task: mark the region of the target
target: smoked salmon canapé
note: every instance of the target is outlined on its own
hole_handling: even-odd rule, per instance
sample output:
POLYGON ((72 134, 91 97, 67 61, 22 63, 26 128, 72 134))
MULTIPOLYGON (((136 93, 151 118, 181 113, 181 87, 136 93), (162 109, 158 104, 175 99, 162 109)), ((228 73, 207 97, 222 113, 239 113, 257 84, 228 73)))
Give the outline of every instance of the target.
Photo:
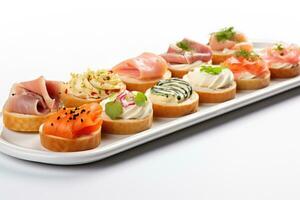
POLYGON ((146 91, 146 97, 152 101, 153 107, 154 116, 157 117, 170 118, 174 118, 190 114, 195 112, 198 110, 199 98, 198 93, 194 92, 191 85, 187 82, 182 79, 178 78, 171 78, 169 79, 161 80, 151 88, 146 91))
POLYGON ((149 88, 156 84, 160 79, 166 79, 171 77, 171 73, 168 69, 168 63, 162 57, 155 54, 146 52, 136 57, 128 59, 120 63, 111 69, 112 71, 120 76, 121 80, 126 84, 126 89, 130 91, 136 91, 145 92, 149 88))
POLYGON ((114 134, 133 134, 149 129, 152 125, 153 115, 152 102, 146 97, 144 93, 136 91, 128 91, 126 90, 121 93, 117 95, 113 95, 100 103, 104 110, 102 114, 103 124, 102 129, 103 133, 114 134))
POLYGON ((248 42, 246 37, 243 33, 235 31, 233 27, 227 27, 229 28, 224 28, 217 32, 211 33, 209 41, 209 45, 211 48, 213 52, 212 59, 212 63, 215 64, 219 64, 221 63, 233 55, 235 50, 241 50, 241 49, 249 51, 253 50, 253 46, 252 44, 248 42))
POLYGON ((237 50, 234 55, 221 64, 223 67, 227 67, 233 72, 235 80, 237 84, 237 89, 242 90, 253 90, 263 88, 269 85, 270 81, 270 72, 268 68, 267 64, 259 55, 252 51, 237 50))
POLYGON ((186 74, 183 78, 186 81, 191 85, 194 91, 198 93, 199 97, 199 103, 218 103, 227 101, 235 98, 236 92, 236 84, 234 80, 234 76, 230 69, 223 67, 219 65, 206 65, 208 64, 195 68, 186 74))
POLYGON ((9 96, 3 108, 3 120, 4 126, 8 129, 19 132, 38 132, 40 126, 51 114, 53 112, 57 111, 61 103, 60 100, 60 90, 62 83, 57 81, 52 81, 46 80, 42 75, 40 77, 34 80, 23 82, 13 84, 13 85, 10 91, 9 96))
POLYGON ((63 85, 61 93, 63 102, 65 107, 77 107, 87 103, 100 102, 104 99, 113 94, 122 92, 127 87, 122 81, 119 76, 111 71, 107 70, 93 70, 89 69, 83 73, 71 73, 71 78, 68 82, 63 85))
POLYGON ((276 43, 276 44, 263 50, 263 57, 264 59, 267 63, 271 73, 271 78, 289 78, 297 76, 300 74, 300 47, 294 44, 276 43))
POLYGON ((181 78, 186 74, 192 69, 196 67, 199 67, 201 64, 210 62, 212 57, 212 53, 211 49, 207 46, 197 42, 190 39, 184 38, 184 39, 174 44, 169 45, 169 47, 166 53, 160 55, 169 63, 169 69, 172 73, 172 77, 176 77, 181 78))
POLYGON ((62 108, 58 111, 49 117, 40 127, 40 138, 42 146, 49 150, 59 152, 70 152, 87 150, 95 148, 100 144, 101 138, 101 129, 102 121, 101 116, 102 110, 101 106, 97 103, 91 103, 89 104, 85 104, 79 107, 71 108, 62 108))

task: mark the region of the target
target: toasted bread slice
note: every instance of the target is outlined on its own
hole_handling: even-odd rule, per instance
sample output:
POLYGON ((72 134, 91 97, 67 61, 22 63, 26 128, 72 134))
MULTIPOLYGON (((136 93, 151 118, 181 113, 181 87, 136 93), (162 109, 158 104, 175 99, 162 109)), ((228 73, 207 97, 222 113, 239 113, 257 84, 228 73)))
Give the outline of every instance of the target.
POLYGON ((119 75, 121 79, 126 85, 126 89, 130 91, 137 91, 144 92, 149 88, 150 88, 155 85, 158 81, 162 79, 166 79, 171 78, 171 73, 168 69, 162 78, 153 79, 143 80, 141 80, 129 77, 123 75, 119 75))
POLYGON ((225 52, 219 51, 213 51, 212 58, 212 64, 216 65, 220 64, 230 57, 234 54, 234 51, 225 52))
POLYGON ((300 64, 299 64, 297 65, 296 65, 290 68, 280 68, 282 69, 269 68, 269 69, 271 73, 271 78, 291 78, 299 75, 300 73, 300 64))
POLYGON ((197 93, 195 92, 194 91, 190 98, 185 101, 181 103, 177 104, 172 103, 172 104, 160 102, 152 101, 153 105, 154 116, 156 117, 160 117, 173 118, 183 116, 192 113, 196 112, 198 109, 199 101, 199 97, 197 93))
POLYGON ((214 89, 205 88, 195 91, 198 93, 199 97, 199 102, 202 103, 219 103, 227 101, 232 99, 235 98, 236 92, 236 84, 234 81, 233 84, 226 88, 222 89, 212 90, 214 89))
POLYGON ((172 75, 172 77, 182 78, 183 76, 189 72, 189 69, 181 69, 175 68, 171 65, 169 65, 168 69, 171 71, 172 75))
POLYGON ((148 129, 152 126, 153 116, 153 110, 148 116, 142 119, 118 119, 114 120, 110 119, 103 111, 102 116, 103 122, 102 127, 103 133, 113 134, 124 135, 134 134, 148 129))
POLYGON ((72 107, 78 107, 84 104, 96 102, 100 102, 102 100, 100 99, 86 99, 77 97, 69 93, 68 92, 66 85, 64 85, 60 88, 62 88, 61 93, 61 99, 65 107, 69 108, 72 107))
POLYGON ((39 130, 40 134, 40 139, 42 146, 49 150, 57 152, 69 152, 82 151, 96 148, 100 144, 101 140, 101 127, 97 130, 90 134, 82 136, 81 137, 72 139, 59 137, 43 133, 43 125, 41 125, 39 130))
POLYGON ((253 90, 260 89, 266 87, 270 84, 270 73, 269 73, 263 77, 256 78, 252 79, 237 79, 236 81, 237 85, 237 89, 240 90, 253 90))
POLYGON ((19 132, 30 133, 38 133, 40 125, 46 121, 46 119, 52 114, 44 115, 32 115, 15 113, 6 111, 7 110, 3 110, 3 120, 4 126, 8 129, 19 132))

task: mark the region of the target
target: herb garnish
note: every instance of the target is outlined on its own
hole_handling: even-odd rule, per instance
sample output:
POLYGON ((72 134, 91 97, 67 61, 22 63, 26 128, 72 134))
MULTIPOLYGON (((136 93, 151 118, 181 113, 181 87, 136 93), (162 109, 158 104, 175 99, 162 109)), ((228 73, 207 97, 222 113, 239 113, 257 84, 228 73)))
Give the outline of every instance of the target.
POLYGON ((176 43, 176 45, 180 48, 185 51, 190 51, 191 50, 189 42, 185 40, 183 40, 181 41, 176 43))
POLYGON ((225 28, 221 30, 220 31, 215 33, 215 35, 217 39, 219 42, 222 41, 231 40, 234 36, 237 33, 234 31, 234 27, 227 27, 229 28, 225 28))
POLYGON ((258 59, 259 57, 259 55, 252 51, 248 51, 243 49, 240 50, 235 52, 235 56, 238 57, 242 57, 250 61, 254 61, 258 59))
POLYGON ((284 50, 284 48, 283 44, 279 43, 278 43, 274 45, 274 49, 278 51, 280 51, 284 50))
POLYGON ((111 119, 115 119, 120 116, 123 112, 123 108, 121 102, 117 100, 113 101, 112 101, 105 104, 105 112, 111 119))
POLYGON ((135 96, 134 97, 135 104, 139 106, 144 106, 146 104, 147 98, 145 94, 141 92, 137 92, 135 96))
POLYGON ((202 67, 201 65, 200 72, 205 72, 212 75, 217 75, 221 73, 223 69, 222 67, 218 66, 213 66, 203 65, 202 67))

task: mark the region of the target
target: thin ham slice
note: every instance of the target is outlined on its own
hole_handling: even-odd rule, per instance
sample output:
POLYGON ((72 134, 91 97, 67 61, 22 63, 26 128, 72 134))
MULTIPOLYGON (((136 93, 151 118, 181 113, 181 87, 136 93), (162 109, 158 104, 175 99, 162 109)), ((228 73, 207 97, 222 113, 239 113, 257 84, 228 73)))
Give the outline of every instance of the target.
POLYGON ((184 50, 179 47, 175 44, 171 44, 168 49, 167 53, 161 54, 161 55, 168 63, 175 64, 191 64, 197 61, 207 62, 211 60, 212 56, 212 52, 210 48, 207 46, 189 39, 186 38, 181 41, 188 45, 189 51, 184 50))
POLYGON ((276 50, 276 48, 272 47, 270 47, 264 50, 265 54, 264 53, 263 57, 267 63, 271 64, 276 63, 285 63, 296 64, 300 63, 300 47, 293 45, 282 44, 283 49, 281 50, 276 50))
POLYGON ((167 69, 168 65, 166 61, 161 57, 155 54, 151 53, 144 53, 134 58, 128 59, 120 63, 114 67, 113 67, 112 71, 122 76, 126 76, 142 80, 147 79, 161 78, 165 73, 167 69))
POLYGON ((5 109, 10 112, 13 112, 23 114, 39 115, 43 115, 48 113, 57 109, 59 105, 59 97, 60 83, 56 81, 46 81, 42 76, 34 80, 25 82, 23 82, 14 84, 10 92, 10 95, 5 105, 5 109))

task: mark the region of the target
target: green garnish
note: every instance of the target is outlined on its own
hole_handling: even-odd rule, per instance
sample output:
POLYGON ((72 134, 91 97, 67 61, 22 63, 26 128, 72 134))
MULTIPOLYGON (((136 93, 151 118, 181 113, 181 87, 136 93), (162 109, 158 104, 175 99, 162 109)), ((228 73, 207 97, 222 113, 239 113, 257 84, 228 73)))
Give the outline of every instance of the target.
POLYGON ((280 51, 284 50, 284 48, 283 44, 279 43, 278 43, 274 45, 274 49, 278 51, 280 51))
POLYGON ((258 59, 259 57, 259 55, 252 51, 249 51, 241 49, 241 50, 236 51, 235 54, 236 57, 242 57, 248 60, 253 61, 258 59))
POLYGON ((134 100, 136 105, 140 106, 144 106, 146 104, 147 98, 145 94, 141 92, 137 92, 135 95, 134 100))
POLYGON ((191 49, 188 41, 184 40, 181 41, 175 44, 178 46, 178 47, 185 51, 190 51, 191 49))
POLYGON ((202 67, 201 65, 200 72, 205 72, 209 74, 216 75, 220 74, 222 72, 223 68, 219 66, 209 66, 203 65, 202 67))
POLYGON ((119 117, 123 112, 123 108, 121 102, 116 100, 117 101, 112 101, 105 104, 105 112, 111 119, 115 119, 119 117))
POLYGON ((230 28, 225 28, 221 30, 220 31, 215 33, 215 35, 217 39, 219 42, 222 41, 231 40, 233 38, 236 33, 234 30, 234 27, 228 27, 230 28))

